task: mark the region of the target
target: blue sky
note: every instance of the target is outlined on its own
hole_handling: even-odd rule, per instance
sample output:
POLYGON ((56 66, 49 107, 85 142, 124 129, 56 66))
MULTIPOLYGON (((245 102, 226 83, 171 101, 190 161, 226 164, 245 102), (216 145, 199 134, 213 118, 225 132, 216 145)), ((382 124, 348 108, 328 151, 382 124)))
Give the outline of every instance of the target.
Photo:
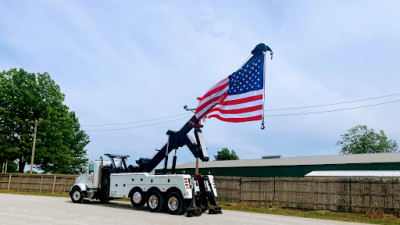
MULTIPOLYGON (((165 133, 168 129, 177 130, 185 123, 184 119, 158 125, 121 130, 106 131, 102 129, 124 128, 145 125, 183 118, 179 116, 161 120, 156 119, 185 113, 182 107, 186 104, 194 108, 197 104, 196 98, 203 95, 207 89, 236 70, 247 58, 255 45, 262 42, 270 46, 275 52, 273 61, 267 59, 266 78, 266 108, 271 109, 325 104, 362 99, 400 93, 400 1, 277 1, 56 1, 12 1, 0 0, 0 69, 23 68, 30 72, 48 72, 66 95, 65 104, 78 114, 82 127, 90 136, 91 143, 87 147, 89 159, 93 160, 105 153, 129 154, 131 163, 141 157, 151 157, 167 140, 165 133), (143 120, 152 121, 114 126, 83 126, 88 125, 135 122, 143 120)), ((203 132, 211 157, 224 146, 235 150, 241 159, 258 158, 264 155, 281 155, 285 157, 338 154, 340 147, 334 145, 346 130, 360 123, 376 130, 384 130, 388 137, 400 143, 400 132, 398 128, 400 102, 372 107, 326 113, 266 118, 266 130, 261 131, 259 122, 232 124, 212 119, 205 122, 203 132)), ((339 109, 399 100, 400 95, 349 104, 281 111, 267 111, 266 115, 286 114, 339 109)), ((178 163, 194 161, 187 148, 178 150, 178 163)))

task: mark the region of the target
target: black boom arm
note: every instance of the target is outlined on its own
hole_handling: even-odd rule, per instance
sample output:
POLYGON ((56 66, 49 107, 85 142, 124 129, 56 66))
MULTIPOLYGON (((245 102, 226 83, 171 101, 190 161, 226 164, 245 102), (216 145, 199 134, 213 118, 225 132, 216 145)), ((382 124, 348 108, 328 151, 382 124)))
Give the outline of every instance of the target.
POLYGON ((160 162, 166 158, 171 151, 180 147, 187 146, 195 157, 199 158, 203 161, 208 161, 209 159, 202 135, 201 126, 195 114, 190 120, 186 122, 184 126, 178 131, 174 131, 168 130, 167 135, 169 136, 168 141, 157 153, 154 157, 148 160, 138 159, 142 163, 146 164, 141 166, 142 168, 140 172, 151 172, 160 162), (193 128, 196 140, 195 142, 191 137, 187 135, 193 128))

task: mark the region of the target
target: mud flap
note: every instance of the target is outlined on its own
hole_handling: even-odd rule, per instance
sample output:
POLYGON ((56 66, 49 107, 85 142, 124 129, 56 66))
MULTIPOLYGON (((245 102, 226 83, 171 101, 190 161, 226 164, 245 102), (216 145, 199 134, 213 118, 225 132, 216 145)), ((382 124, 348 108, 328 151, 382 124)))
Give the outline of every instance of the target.
POLYGON ((203 213, 202 212, 200 208, 189 207, 191 208, 188 208, 186 212, 187 212, 187 215, 185 216, 190 217, 195 216, 199 216, 203 213))
POLYGON ((209 214, 222 214, 222 211, 220 206, 211 206, 209 209, 209 214))

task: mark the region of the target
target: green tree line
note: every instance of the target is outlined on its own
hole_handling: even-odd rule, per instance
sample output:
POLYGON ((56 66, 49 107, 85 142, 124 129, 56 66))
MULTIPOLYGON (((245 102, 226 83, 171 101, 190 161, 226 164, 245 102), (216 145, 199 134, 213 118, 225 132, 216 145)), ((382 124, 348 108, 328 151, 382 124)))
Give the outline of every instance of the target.
POLYGON ((0 163, 7 162, 17 162, 18 166, 18 172, 23 173, 25 167, 31 160, 34 124, 27 122, 27 120, 32 121, 42 118, 43 120, 38 126, 37 133, 36 150, 34 160, 35 167, 45 173, 58 173, 69 174, 78 173, 83 167, 87 161, 85 147, 89 142, 89 137, 81 128, 76 114, 63 104, 65 97, 58 86, 48 73, 30 73, 22 69, 11 69, 0 73, 0 163))
POLYGON ((365 125, 358 125, 348 130, 345 134, 341 135, 341 139, 335 144, 341 146, 340 153, 345 154, 352 154, 375 153, 394 152, 398 152, 398 144, 393 140, 387 137, 383 130, 380 130, 379 133, 375 132, 374 129, 370 129, 365 125))

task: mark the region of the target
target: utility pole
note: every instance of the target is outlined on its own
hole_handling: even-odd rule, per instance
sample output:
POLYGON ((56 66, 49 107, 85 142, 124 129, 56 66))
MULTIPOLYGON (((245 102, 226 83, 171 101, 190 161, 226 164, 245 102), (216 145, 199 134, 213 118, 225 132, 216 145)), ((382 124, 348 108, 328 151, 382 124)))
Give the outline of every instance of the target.
POLYGON ((2 167, 2 173, 7 173, 5 172, 6 170, 6 164, 7 163, 3 162, 2 167))
POLYGON ((44 119, 40 118, 34 121, 30 121, 27 119, 25 120, 29 123, 33 124, 33 123, 35 124, 34 129, 33 145, 32 149, 31 166, 30 170, 30 174, 32 174, 33 165, 34 161, 35 149, 36 137, 37 129, 37 125, 43 121, 43 120, 44 119))

